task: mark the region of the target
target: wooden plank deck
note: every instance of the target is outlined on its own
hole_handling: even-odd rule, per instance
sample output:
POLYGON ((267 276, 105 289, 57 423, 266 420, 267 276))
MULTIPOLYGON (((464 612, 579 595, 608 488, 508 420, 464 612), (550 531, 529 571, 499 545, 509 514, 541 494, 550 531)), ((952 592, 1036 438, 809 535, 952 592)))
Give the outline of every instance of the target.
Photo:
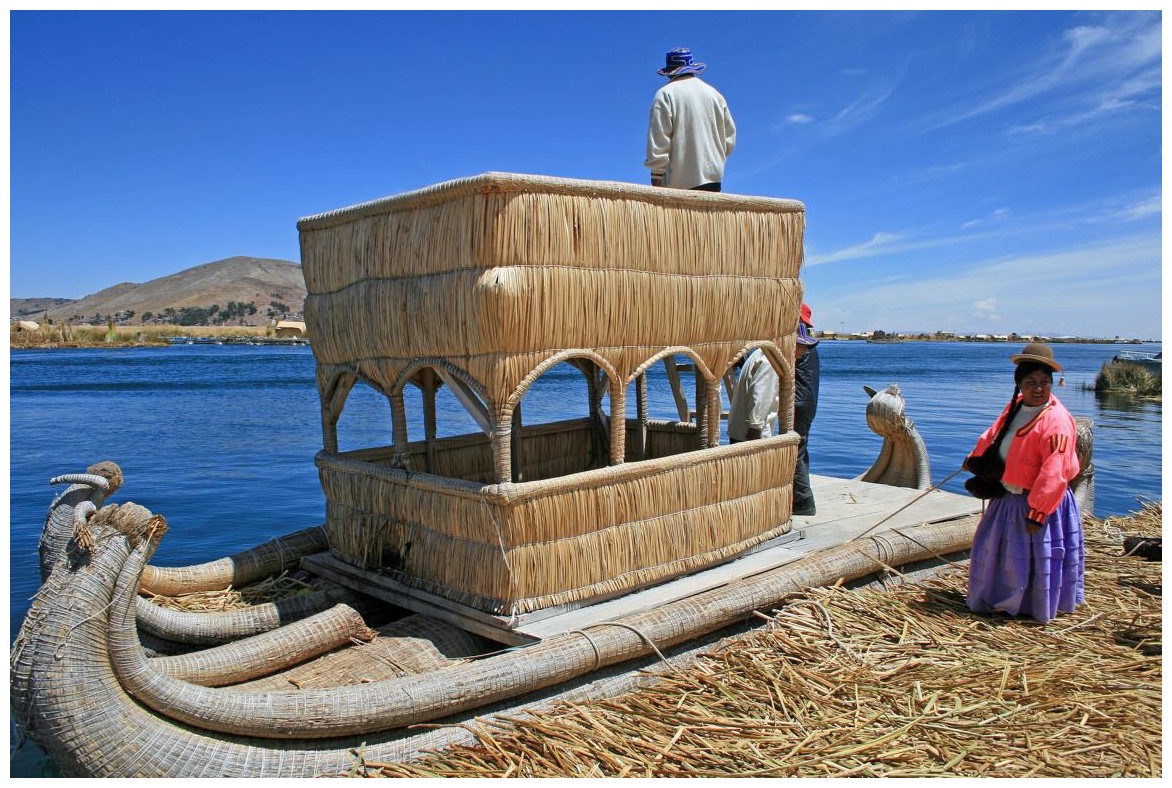
POLYGON ((792 532, 769 542, 736 560, 607 601, 554 608, 510 618, 488 614, 410 587, 378 573, 361 570, 323 553, 303 559, 304 567, 354 589, 510 645, 521 645, 653 608, 795 561, 809 554, 863 536, 893 528, 952 519, 980 512, 980 500, 940 490, 928 492, 815 475, 811 479, 819 512, 811 517, 794 516, 792 532))

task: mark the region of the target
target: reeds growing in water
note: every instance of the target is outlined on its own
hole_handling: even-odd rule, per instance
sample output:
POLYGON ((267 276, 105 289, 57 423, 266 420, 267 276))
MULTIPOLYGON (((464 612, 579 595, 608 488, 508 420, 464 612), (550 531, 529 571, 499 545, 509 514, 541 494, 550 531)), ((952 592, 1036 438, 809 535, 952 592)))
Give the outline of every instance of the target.
POLYGON ((1147 399, 1162 398, 1162 378, 1139 364, 1121 360, 1104 363, 1095 381, 1094 388, 1096 393, 1129 395, 1134 397, 1147 399))

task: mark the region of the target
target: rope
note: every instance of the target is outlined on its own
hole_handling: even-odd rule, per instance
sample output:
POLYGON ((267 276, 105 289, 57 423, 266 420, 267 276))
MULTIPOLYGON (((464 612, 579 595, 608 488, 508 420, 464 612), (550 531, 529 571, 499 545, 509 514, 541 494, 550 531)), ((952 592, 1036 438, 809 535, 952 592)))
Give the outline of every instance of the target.
POLYGON ((966 469, 962 466, 952 473, 902 506, 895 510, 866 530, 854 537, 854 539, 859 539, 868 534, 893 517, 919 501, 928 494, 937 490, 944 484, 966 469))
POLYGON ((513 570, 510 564, 507 549, 504 542, 502 529, 498 514, 498 510, 487 502, 483 497, 480 501, 481 509, 486 510, 493 525, 494 530, 500 550, 502 561, 511 580, 513 579, 513 570))
POLYGON ((671 665, 652 640, 637 628, 631 625, 616 621, 603 621, 589 626, 596 627, 611 625, 621 627, 629 630, 633 632, 649 646, 664 664, 671 665))
POLYGON ((934 557, 943 562, 951 566, 957 566, 957 563, 948 559, 897 528, 893 528, 888 532, 898 534, 902 536, 930 553, 934 557))
POLYGON ((594 666, 591 668, 591 672, 597 670, 601 665, 601 654, 597 645, 587 632, 581 629, 574 629, 576 630, 571 630, 566 634, 579 634, 586 638, 593 650, 595 658, 594 666))

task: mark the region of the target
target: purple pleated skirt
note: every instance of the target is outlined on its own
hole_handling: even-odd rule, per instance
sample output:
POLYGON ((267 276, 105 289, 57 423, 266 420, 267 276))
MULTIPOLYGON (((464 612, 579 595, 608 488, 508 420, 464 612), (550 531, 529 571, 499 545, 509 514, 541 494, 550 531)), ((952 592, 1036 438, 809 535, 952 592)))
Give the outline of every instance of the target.
POLYGON ((1042 529, 1037 534, 1029 534, 1025 525, 1028 508, 1027 494, 1007 494, 990 502, 977 528, 971 553, 967 603, 970 610, 977 612, 1003 611, 1011 615, 1027 615, 1041 622, 1049 621, 1060 612, 1072 612, 1076 606, 1084 601, 1084 577, 1085 553, 1080 512, 1074 496, 1068 489, 1057 510, 1047 518, 1042 529))

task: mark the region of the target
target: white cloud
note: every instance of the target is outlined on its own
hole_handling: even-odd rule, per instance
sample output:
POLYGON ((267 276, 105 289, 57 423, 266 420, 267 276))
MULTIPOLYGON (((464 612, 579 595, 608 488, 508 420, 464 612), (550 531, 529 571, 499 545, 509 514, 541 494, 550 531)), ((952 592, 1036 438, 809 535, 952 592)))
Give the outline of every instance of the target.
POLYGON ((1054 125, 1039 121, 1030 123, 1011 126, 1006 133, 1011 136, 1037 135, 1038 136, 1047 135, 1055 133, 1054 125))
POLYGON ((864 243, 844 248, 826 255, 811 255, 806 257, 805 264, 809 266, 864 258, 891 253, 899 248, 894 245, 903 238, 898 234, 883 232, 877 232, 870 240, 864 243))
POLYGON ((973 313, 975 317, 984 319, 988 318, 993 319, 997 319, 996 313, 997 303, 997 298, 988 298, 973 303, 973 313))
POLYGON ((1043 133, 1096 120, 1137 107, 1158 110, 1160 106, 1162 56, 1160 15, 1135 12, 1105 15, 1100 24, 1076 27, 1064 32, 1061 46, 1036 58, 1013 82, 967 108, 951 108, 933 124, 939 128, 1029 102, 1031 111, 1040 116, 1036 121, 1014 123, 1010 133, 1043 133))
POLYGON ((837 114, 831 124, 837 132, 853 126, 872 113, 880 106, 889 99, 894 91, 895 83, 888 85, 883 85, 857 98, 837 114))
POLYGON ((1133 221, 1147 218, 1151 216, 1162 214, 1162 194, 1156 194, 1146 199, 1127 206, 1116 214, 1116 218, 1126 221, 1133 221))
POLYGON ((878 231, 866 242, 823 253, 808 249, 805 266, 814 266, 988 242, 1012 242, 1018 245, 1034 243, 1041 239, 1100 225, 1143 220, 1162 213, 1162 194, 1158 192, 1136 200, 1133 192, 1125 196, 1116 195, 1088 204, 1071 205, 1026 215, 1016 215, 1007 207, 998 207, 987 216, 965 222, 959 226, 959 231, 953 234, 929 236, 913 230, 898 232, 878 231))
POLYGON ((786 123, 797 124, 808 124, 814 122, 814 118, 808 115, 797 113, 789 115, 786 119, 786 123))
POLYGON ((960 228, 966 229, 1006 220, 1010 217, 1010 209, 1002 207, 995 210, 987 216, 979 219, 971 220, 962 224, 960 228))
POLYGON ((903 278, 897 282, 873 281, 858 277, 820 281, 817 272, 807 277, 816 280, 810 285, 849 320, 848 330, 880 324, 927 331, 942 328, 975 332, 990 330, 993 321, 1005 330, 1026 333, 1153 338, 1160 336, 1161 304, 1161 244, 1159 231, 1037 254, 971 261, 941 260, 934 266, 916 268, 916 279, 903 278))

